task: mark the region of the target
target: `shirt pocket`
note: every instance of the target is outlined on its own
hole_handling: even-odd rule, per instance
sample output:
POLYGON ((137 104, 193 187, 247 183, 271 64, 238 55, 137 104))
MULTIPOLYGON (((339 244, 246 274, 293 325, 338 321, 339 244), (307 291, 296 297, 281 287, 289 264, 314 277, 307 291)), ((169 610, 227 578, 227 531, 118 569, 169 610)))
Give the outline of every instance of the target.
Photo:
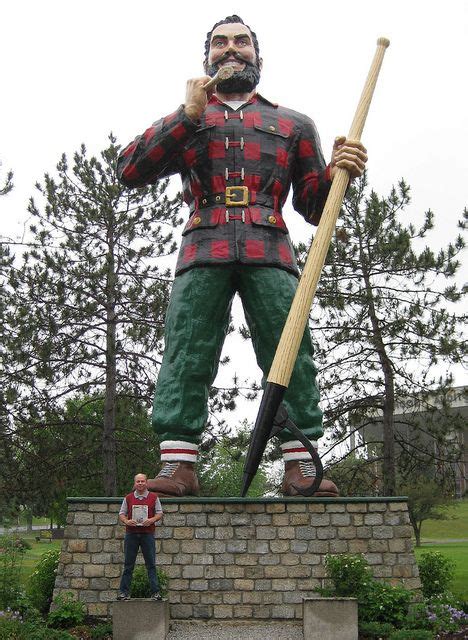
POLYGON ((217 227, 220 222, 221 216, 225 216, 226 208, 214 207, 194 211, 188 220, 182 233, 182 236, 185 236, 192 232, 217 227))
POLYGON ((280 181, 283 187, 282 191, 289 189, 290 177, 293 164, 294 148, 296 137, 296 133, 294 129, 286 130, 281 130, 277 124, 270 124, 267 122, 254 123, 254 130, 255 140, 260 144, 260 150, 259 161, 256 165, 254 172, 260 174, 262 178, 262 191, 271 192, 275 188, 274 181, 280 181))
POLYGON ((260 207, 250 207, 249 210, 251 222, 254 227, 261 227, 276 232, 280 232, 288 235, 288 230, 281 214, 273 211, 274 210, 260 207))

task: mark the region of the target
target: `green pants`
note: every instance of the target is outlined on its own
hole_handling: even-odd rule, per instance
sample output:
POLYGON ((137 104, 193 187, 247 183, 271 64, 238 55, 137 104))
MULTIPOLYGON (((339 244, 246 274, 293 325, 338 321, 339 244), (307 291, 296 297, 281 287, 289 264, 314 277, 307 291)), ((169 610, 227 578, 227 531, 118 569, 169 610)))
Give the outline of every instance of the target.
MULTIPOLYGON (((252 339, 257 361, 266 379, 297 287, 297 280, 292 274, 277 268, 232 265, 225 267, 196 267, 175 278, 167 313, 165 331, 165 351, 156 386, 153 414, 153 425, 161 440, 181 440, 198 444, 207 421, 208 412, 207 407, 209 390, 216 376, 221 352, 229 323, 231 305, 235 292, 239 293, 252 339)), ((323 435, 321 411, 318 406, 319 394, 315 379, 317 370, 313 360, 313 347, 308 329, 306 329, 290 383, 283 402, 292 420, 312 441, 323 435)), ((279 437, 282 442, 296 439, 284 429, 279 437)))

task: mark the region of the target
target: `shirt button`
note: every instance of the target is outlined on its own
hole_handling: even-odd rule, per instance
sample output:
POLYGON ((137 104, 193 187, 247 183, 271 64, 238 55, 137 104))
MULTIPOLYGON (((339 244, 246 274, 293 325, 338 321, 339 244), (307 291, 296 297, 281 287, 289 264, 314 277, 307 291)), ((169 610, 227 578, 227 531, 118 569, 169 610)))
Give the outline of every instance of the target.
POLYGON ((270 222, 272 224, 276 224, 276 217, 272 215, 271 214, 268 218, 268 222, 270 222))
POLYGON ((269 126, 270 131, 275 132, 276 130, 276 128, 272 125, 269 126))
POLYGON ((198 225, 201 221, 201 217, 197 216, 196 216, 193 221, 194 226, 195 225, 198 225))

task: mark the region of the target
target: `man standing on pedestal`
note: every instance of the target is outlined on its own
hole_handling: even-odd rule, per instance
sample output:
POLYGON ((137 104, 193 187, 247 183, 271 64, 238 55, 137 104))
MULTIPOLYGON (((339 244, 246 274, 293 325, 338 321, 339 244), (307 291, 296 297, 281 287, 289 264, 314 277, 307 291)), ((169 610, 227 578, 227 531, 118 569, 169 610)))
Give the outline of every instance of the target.
MULTIPOLYGON (((336 138, 330 164, 326 166, 314 122, 306 116, 268 101, 256 91, 262 65, 257 37, 239 16, 231 16, 216 24, 206 37, 204 66, 207 76, 187 81, 186 100, 174 113, 157 121, 122 152, 118 165, 119 178, 128 187, 138 187, 177 173, 181 175, 185 202, 190 206, 190 216, 184 231, 165 326, 165 352, 157 383, 152 422, 159 435, 163 468, 148 487, 161 495, 183 496, 197 494, 198 482, 194 466, 207 416, 208 392, 215 378, 223 342, 228 328, 231 303, 236 292, 240 295, 258 363, 266 377, 297 287, 298 268, 282 211, 291 185, 294 207, 309 223, 317 225, 337 166, 347 169, 353 178, 362 174, 368 155, 360 142, 336 138), (226 64, 234 69, 232 77, 219 83, 214 92, 204 90, 204 85, 226 64)), ((315 446, 323 431, 311 337, 306 329, 284 403, 289 417, 315 446)), ((293 485, 308 487, 315 470, 308 451, 285 429, 279 434, 285 464, 284 495, 298 494, 293 485)), ((324 479, 315 495, 336 496, 339 492, 333 483, 324 479)))
POLYGON ((156 554, 154 537, 155 529, 155 523, 162 519, 163 513, 159 499, 155 493, 148 491, 147 478, 146 474, 136 474, 134 481, 134 491, 128 494, 123 500, 119 514, 119 519, 126 527, 124 546, 124 569, 120 583, 118 600, 128 600, 134 567, 139 549, 142 551, 150 584, 151 598, 158 601, 163 599, 160 592, 155 563, 156 554))

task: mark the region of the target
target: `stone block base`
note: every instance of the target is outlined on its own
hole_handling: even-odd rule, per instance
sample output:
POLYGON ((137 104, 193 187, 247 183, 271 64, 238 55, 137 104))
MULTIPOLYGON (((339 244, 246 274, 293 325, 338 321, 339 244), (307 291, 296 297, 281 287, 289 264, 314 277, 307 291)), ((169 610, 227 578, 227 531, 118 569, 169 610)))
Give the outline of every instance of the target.
MULTIPOLYGON (((204 498, 161 499, 165 515, 163 525, 157 528, 157 565, 168 574, 170 615, 172 620, 264 620, 303 620, 303 598, 316 596, 316 587, 323 587, 326 577, 325 554, 362 553, 368 561, 375 577, 403 583, 411 589, 419 588, 420 584, 411 541, 412 532, 405 498, 301 498, 282 499, 204 498)), ((86 606, 88 615, 105 617, 112 614, 123 568, 123 549, 124 527, 117 522, 121 498, 70 498, 68 516, 54 593, 69 591, 86 606)))
POLYGON ((358 640, 358 611, 357 600, 353 598, 308 598, 304 600, 303 619, 303 626, 304 640, 358 640))
POLYGON ((113 626, 113 640, 165 640, 169 630, 169 608, 167 602, 159 602, 148 599, 134 599, 126 601, 118 601, 113 604, 113 614, 112 618, 113 626))

